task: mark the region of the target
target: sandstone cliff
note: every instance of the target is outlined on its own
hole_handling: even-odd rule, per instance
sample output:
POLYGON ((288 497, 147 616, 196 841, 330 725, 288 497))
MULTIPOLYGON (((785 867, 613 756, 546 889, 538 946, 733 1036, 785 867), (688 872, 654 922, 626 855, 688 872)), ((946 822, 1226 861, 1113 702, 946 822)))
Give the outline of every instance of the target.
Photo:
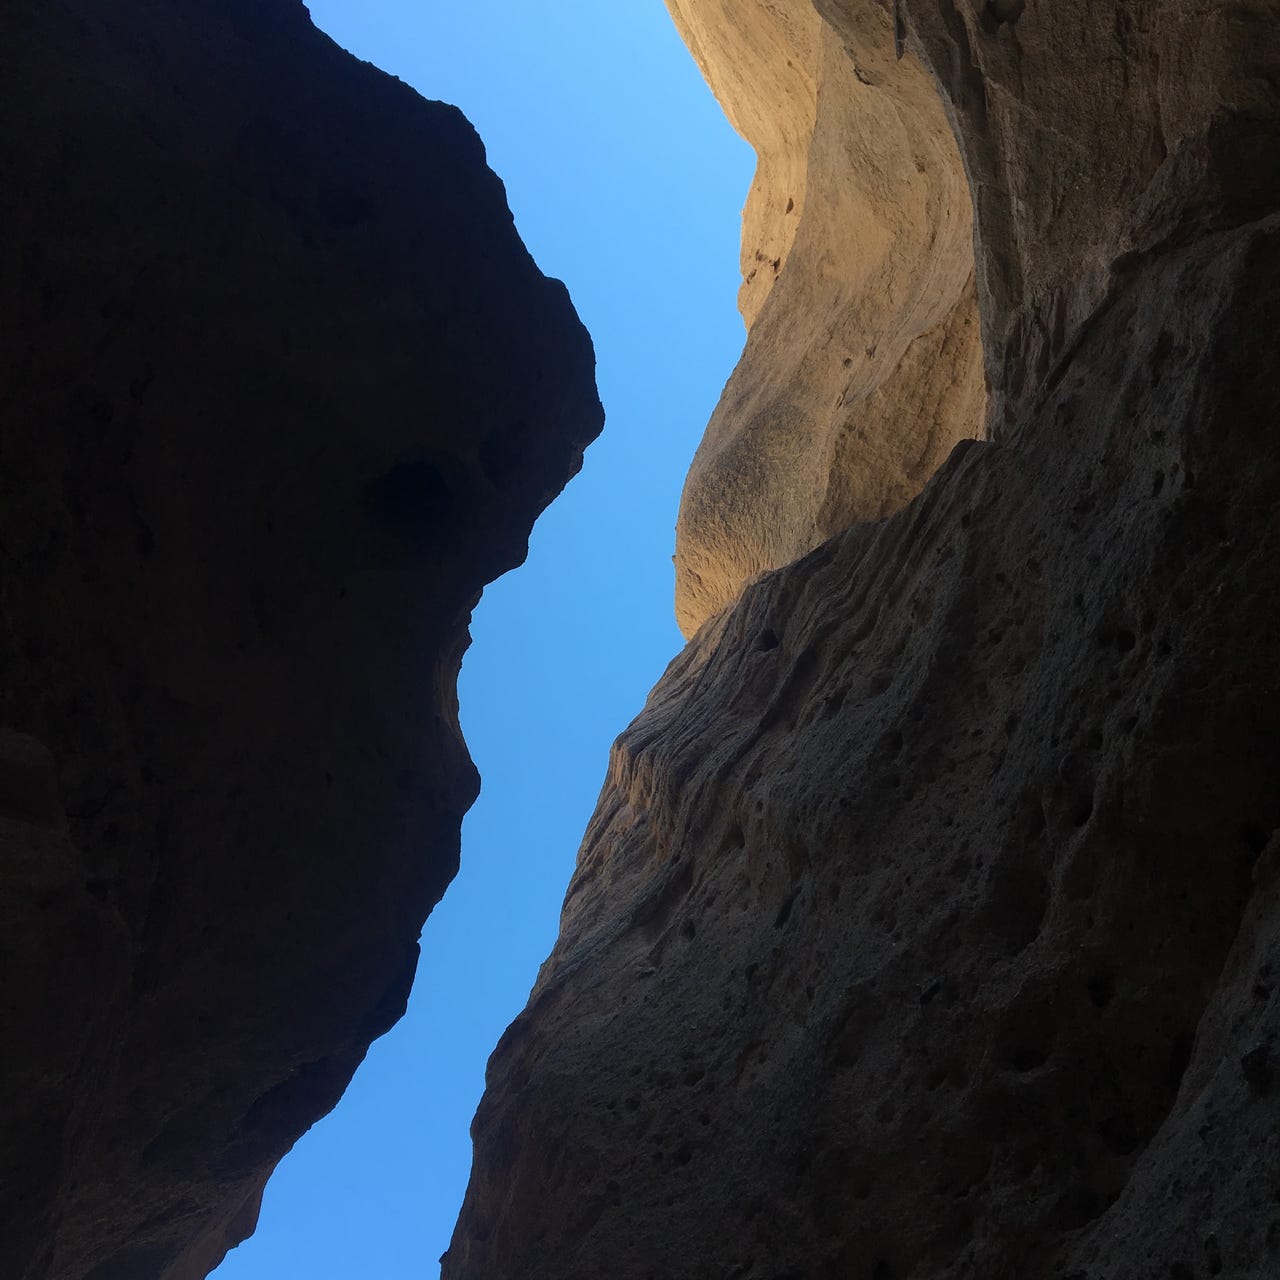
MULTIPOLYGON (((865 71, 870 41, 914 119, 925 69, 953 127, 972 195, 976 280, 990 401, 985 442, 961 444, 913 501, 891 518, 854 524, 772 574, 736 482, 698 464, 689 482, 726 534, 701 546, 721 585, 701 599, 684 585, 686 626, 725 600, 672 665, 618 745, 565 902, 560 938, 524 1011, 497 1048, 476 1122, 474 1175, 444 1268, 446 1279, 808 1280, 1174 1280, 1274 1276, 1280 1268, 1280 896, 1280 447, 1274 430, 1280 393, 1280 6, 1272 0, 1020 1, 818 0, 812 22, 801 4, 673 3, 710 77, 746 131, 779 112, 770 144, 802 145, 804 76, 761 77, 750 113, 732 95, 752 80, 742 59, 842 51, 865 71), (907 55, 895 64, 895 10, 907 55)), ((781 503, 792 475, 805 513, 819 502, 829 465, 822 422, 807 422, 792 464, 763 487, 781 503)), ((796 263, 816 189, 853 185, 860 174, 816 174, 810 150, 803 219, 769 296, 746 292, 754 337, 796 263)), ((798 378, 797 404, 814 383, 749 348, 735 381, 798 378)), ((835 295, 798 293, 778 322, 802 326, 835 295)), ((766 197, 746 234, 779 246, 766 197)), ((681 557, 705 583, 684 529, 681 557)))
POLYGON ((0 1273, 8 1280, 160 1280, 202 1276, 253 1224, 263 1180, 299 1134, 335 1102, 371 1040, 398 1019, 415 969, 419 927, 456 869, 459 822, 478 785, 457 729, 454 682, 480 586, 522 559, 532 520, 575 470, 600 421, 590 345, 559 283, 542 278, 519 242, 502 192, 467 121, 337 50, 292 0, 17 0, 6 7, 0 54, 0 227, 3 231, 0 691, 0 1273))
POLYGON ((857 520, 886 517, 916 495, 959 439, 981 435, 984 401, 974 277, 971 207, 959 153, 933 82, 916 58, 898 61, 878 10, 867 5, 844 30, 822 20, 810 0, 776 0, 755 4, 670 0, 670 10, 737 128, 757 150, 758 168, 743 216, 741 311, 749 329, 746 351, 723 394, 686 480, 677 531, 676 612, 686 636, 739 595, 745 583, 763 571, 786 564, 857 520))

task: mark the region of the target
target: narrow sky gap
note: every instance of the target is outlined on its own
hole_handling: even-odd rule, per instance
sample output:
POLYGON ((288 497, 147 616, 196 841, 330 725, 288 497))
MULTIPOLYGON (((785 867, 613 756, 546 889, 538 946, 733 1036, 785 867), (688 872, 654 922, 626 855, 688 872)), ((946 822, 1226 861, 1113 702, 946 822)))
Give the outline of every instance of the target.
POLYGON ((416 0, 315 0, 312 18, 341 44, 432 97, 459 104, 481 133, 525 241, 544 271, 565 280, 596 345, 607 424, 581 475, 538 523, 526 565, 486 591, 460 682, 463 728, 484 780, 481 798, 463 828, 463 870, 425 929, 419 980, 405 1021, 376 1045, 338 1110, 303 1139, 271 1180, 257 1234, 218 1268, 218 1280, 393 1278, 432 1275, 451 1233, 471 1163, 468 1126, 481 1090, 484 1062, 502 1030, 520 1008, 555 935, 560 903, 605 767, 608 749, 681 642, 671 613, 673 524, 684 471, 744 337, 735 309, 739 216, 753 164, 749 149, 732 133, 658 0, 603 5, 597 0, 494 1, 484 6, 448 6, 416 0))

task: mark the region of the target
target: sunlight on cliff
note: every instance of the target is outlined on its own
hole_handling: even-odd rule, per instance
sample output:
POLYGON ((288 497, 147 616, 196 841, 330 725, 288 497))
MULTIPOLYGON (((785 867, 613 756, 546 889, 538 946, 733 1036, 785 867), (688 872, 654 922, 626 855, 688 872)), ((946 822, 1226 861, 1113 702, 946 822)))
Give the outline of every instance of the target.
POLYGON ((884 21, 839 29, 811 7, 743 5, 731 23, 703 0, 668 0, 669 7, 726 111, 758 153, 759 164, 743 216, 741 306, 749 331, 747 349, 724 391, 686 480, 677 534, 677 615, 686 636, 739 595, 744 583, 797 558, 853 522, 886 518, 916 496, 959 440, 982 436, 985 401, 972 246, 972 209, 963 165, 932 79, 912 54, 898 60, 884 21))

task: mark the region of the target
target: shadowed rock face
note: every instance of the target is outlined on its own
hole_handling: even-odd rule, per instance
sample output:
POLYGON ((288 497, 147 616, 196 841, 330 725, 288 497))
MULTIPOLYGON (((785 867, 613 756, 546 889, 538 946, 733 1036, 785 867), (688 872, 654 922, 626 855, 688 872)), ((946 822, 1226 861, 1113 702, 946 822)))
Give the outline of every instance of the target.
MULTIPOLYGON (((752 585, 698 631, 619 742, 566 899, 560 937, 525 1010, 497 1048, 474 1128, 477 1163, 443 1274, 450 1280, 549 1277, 919 1280, 1168 1280, 1274 1276, 1280 1263, 1280 896, 1280 605, 1280 447, 1274 430, 1280 386, 1280 190, 1272 157, 1280 143, 1280 9, 1274 3, 988 4, 903 0, 907 46, 934 74, 974 189, 977 277, 992 403, 990 442, 960 445, 915 501, 886 521, 857 524, 752 585)), ((866 3, 823 1, 820 15, 842 41, 871 29, 892 49, 892 15, 866 3)), ((708 24, 734 20, 707 3, 708 24)))
POLYGON ((459 823, 478 786, 457 727, 455 678, 480 586, 522 560, 532 520, 575 470, 600 424, 590 345, 559 283, 542 278, 524 250, 478 139, 462 116, 339 52, 291 1, 20 0, 6 8, 0 95, 1 350, 0 612, 0 1274, 20 1280, 144 1280, 201 1276, 253 1225, 263 1181, 294 1139, 337 1100, 370 1041, 398 1019, 415 969, 419 928, 456 869, 459 823))

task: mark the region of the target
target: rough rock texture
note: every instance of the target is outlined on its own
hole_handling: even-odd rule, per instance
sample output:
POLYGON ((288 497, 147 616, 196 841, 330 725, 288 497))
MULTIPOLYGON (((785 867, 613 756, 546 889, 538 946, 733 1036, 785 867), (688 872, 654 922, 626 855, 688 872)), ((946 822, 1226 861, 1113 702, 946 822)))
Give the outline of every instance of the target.
POLYGON ((298 1135, 335 1102, 370 1041, 398 1018, 416 965, 418 928, 456 869, 459 821, 478 785, 457 729, 454 681, 479 587, 522 558, 532 519, 575 470, 600 421, 590 345, 558 283, 543 279, 518 241, 502 192, 467 121, 340 52, 291 0, 16 0, 5 7, 0 96, 0 417, 0 1045, 0 1273, 8 1280, 155 1280, 202 1276, 253 1224, 263 1180, 298 1135))
POLYGON ((731 601, 758 573, 788 563, 856 520, 886 517, 916 495, 959 439, 980 435, 985 404, 974 281, 971 206, 959 153, 932 79, 914 56, 898 60, 881 11, 865 3, 841 29, 821 19, 810 0, 669 0, 667 5, 735 126, 756 149, 759 167, 743 215, 741 308, 750 332, 744 356, 726 387, 686 481, 677 529, 676 612, 686 636, 731 601))
MULTIPOLYGON (((698 1277, 708 1280, 1195 1280, 1280 1273, 1280 440, 1275 431, 1280 385, 1280 5, 1267 3, 903 0, 909 41, 935 73, 975 189, 978 276, 993 406, 991 442, 961 445, 916 500, 892 519, 853 527, 757 583, 698 632, 619 743, 565 903, 561 935, 524 1012, 497 1047, 475 1127, 476 1169, 443 1273, 450 1280, 698 1277)), ((839 34, 892 21, 861 0, 823 0, 821 12, 839 34)))

